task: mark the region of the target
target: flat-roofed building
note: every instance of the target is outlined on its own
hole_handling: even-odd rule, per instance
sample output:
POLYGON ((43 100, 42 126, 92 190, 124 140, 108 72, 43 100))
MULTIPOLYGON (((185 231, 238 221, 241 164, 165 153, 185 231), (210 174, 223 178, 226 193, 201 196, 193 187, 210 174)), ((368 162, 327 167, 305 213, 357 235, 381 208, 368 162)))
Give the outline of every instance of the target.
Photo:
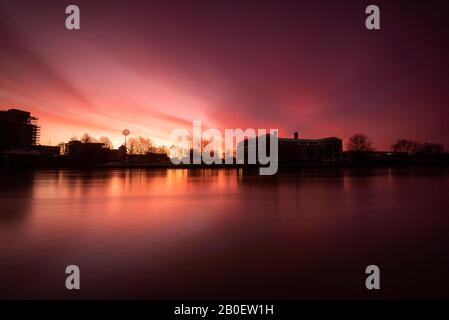
POLYGON ((294 138, 279 138, 279 163, 291 163, 314 162, 336 162, 341 160, 342 152, 342 140, 336 137, 332 137, 316 139, 299 139, 296 133, 294 138))
MULTIPOLYGON (((341 162, 343 149, 342 140, 336 137, 332 137, 317 139, 299 139, 298 133, 296 131, 293 138, 278 138, 278 160, 279 164, 296 164, 322 162, 341 162)), ((239 143, 239 147, 244 149, 245 160, 245 164, 248 164, 248 154, 251 153, 257 156, 257 145, 258 137, 243 140, 239 143), (252 145, 248 142, 252 140, 252 145)), ((267 155, 270 152, 269 143, 272 136, 268 134, 266 139, 267 143, 267 155)))
POLYGON ((98 163, 104 161, 106 157, 104 145, 103 143, 83 143, 78 140, 73 140, 66 144, 65 149, 65 155, 74 163, 85 164, 89 164, 98 163))

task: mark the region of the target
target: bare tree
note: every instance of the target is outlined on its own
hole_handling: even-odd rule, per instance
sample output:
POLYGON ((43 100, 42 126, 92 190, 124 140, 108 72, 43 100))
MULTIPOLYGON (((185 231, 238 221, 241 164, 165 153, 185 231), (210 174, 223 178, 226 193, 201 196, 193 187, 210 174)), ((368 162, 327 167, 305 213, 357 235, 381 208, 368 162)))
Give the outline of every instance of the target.
POLYGON ((80 141, 83 143, 93 143, 97 141, 94 137, 90 136, 88 133, 84 133, 81 138, 80 141))
POLYGON ((201 140, 200 149, 202 154, 205 150, 209 145, 210 143, 211 145, 212 140, 213 139, 209 140, 201 140))
POLYGON ((167 154, 167 156, 170 152, 168 148, 164 145, 160 145, 162 146, 156 147, 155 152, 161 154, 167 154))
POLYGON ((350 137, 346 145, 347 149, 350 151, 374 151, 373 144, 370 137, 364 134, 358 133, 350 137))
POLYGON ((132 137, 127 140, 126 146, 129 154, 137 154, 138 139, 133 137, 132 137))
POLYGON ((172 158, 176 158, 181 159, 188 156, 189 154, 189 152, 182 148, 179 148, 179 147, 175 145, 171 145, 169 149, 170 152, 169 155, 172 158))
MULTIPOLYGON (((204 154, 203 153, 213 141, 213 137, 211 137, 210 140, 203 140, 203 139, 198 143, 197 144, 198 148, 195 149, 195 151, 199 149, 200 154, 204 154)), ((212 157, 215 152, 215 150, 209 148, 211 156, 212 154, 212 157)))
POLYGON ((443 152, 444 148, 442 144, 425 142, 426 143, 421 143, 409 140, 403 139, 401 141, 401 139, 392 145, 392 150, 396 152, 400 152, 417 153, 439 153, 443 152))
MULTIPOLYGON (((210 140, 201 140, 195 144, 192 137, 191 136, 190 141, 191 148, 189 152, 191 156, 192 157, 196 157, 201 158, 203 153, 207 150, 208 146, 212 143, 213 139, 212 137, 210 140)), ((210 155, 213 157, 215 153, 215 150, 211 149, 209 149, 210 155)))
POLYGON ((439 153, 443 152, 444 148, 443 144, 431 143, 426 142, 419 146, 419 152, 426 153, 439 153))
POLYGON ((113 149, 113 145, 111 141, 108 137, 107 137, 104 136, 99 138, 99 142, 104 144, 104 147, 108 149, 113 149))
POLYGON ((136 138, 133 137, 127 140, 127 146, 129 154, 133 154, 144 155, 150 152, 154 152, 155 148, 151 140, 140 136, 136 138))
POLYGON ((137 149, 139 154, 146 154, 150 152, 154 151, 154 146, 152 142, 149 138, 145 138, 140 136, 138 138, 138 147, 137 149))
POLYGON ((398 139, 393 145, 392 143, 391 149, 395 152, 399 152, 416 153, 419 148, 419 143, 417 142, 405 139, 398 139))
POLYGON ((206 148, 213 140, 213 138, 212 138, 209 140, 205 140, 201 139, 200 141, 196 141, 194 144, 193 138, 194 137, 190 136, 186 139, 188 139, 190 146, 191 149, 196 151, 200 153, 202 153, 206 148))

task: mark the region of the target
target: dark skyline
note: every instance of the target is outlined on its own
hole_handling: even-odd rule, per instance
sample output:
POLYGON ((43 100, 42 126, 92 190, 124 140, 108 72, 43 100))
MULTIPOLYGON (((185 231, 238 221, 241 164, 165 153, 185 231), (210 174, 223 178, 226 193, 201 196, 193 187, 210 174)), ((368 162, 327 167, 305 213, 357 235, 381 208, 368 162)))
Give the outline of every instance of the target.
POLYGON ((445 122, 449 117, 448 44, 448 1, 375 1, 381 10, 381 31, 367 31, 364 26, 366 1, 225 1, 201 1, 152 3, 148 1, 108 1, 108 5, 101 1, 75 1, 81 10, 81 31, 69 31, 64 28, 66 1, 0 1, 0 35, 2 39, 0 54, 0 106, 24 109, 38 116, 42 127, 42 143, 65 141, 75 134, 90 133, 95 136, 109 135, 116 146, 122 142, 121 129, 129 127, 135 135, 152 136, 158 145, 165 142, 171 129, 178 127, 190 128, 192 120, 200 120, 208 126, 222 129, 239 127, 279 128, 281 136, 290 136, 298 129, 302 138, 337 136, 345 140, 354 133, 363 132, 371 136, 377 149, 388 149, 398 137, 449 144, 449 130, 445 122))

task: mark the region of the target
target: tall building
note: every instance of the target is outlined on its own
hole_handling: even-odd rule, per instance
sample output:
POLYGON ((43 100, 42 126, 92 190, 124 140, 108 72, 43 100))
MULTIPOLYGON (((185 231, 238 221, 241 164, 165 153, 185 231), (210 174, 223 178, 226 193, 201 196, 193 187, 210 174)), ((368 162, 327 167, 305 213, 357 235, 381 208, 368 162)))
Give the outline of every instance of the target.
POLYGON ((39 142, 40 128, 37 124, 37 117, 32 117, 30 113, 25 111, 14 109, 10 109, 6 111, 0 111, 0 150, 22 149, 26 149, 38 144, 39 142))

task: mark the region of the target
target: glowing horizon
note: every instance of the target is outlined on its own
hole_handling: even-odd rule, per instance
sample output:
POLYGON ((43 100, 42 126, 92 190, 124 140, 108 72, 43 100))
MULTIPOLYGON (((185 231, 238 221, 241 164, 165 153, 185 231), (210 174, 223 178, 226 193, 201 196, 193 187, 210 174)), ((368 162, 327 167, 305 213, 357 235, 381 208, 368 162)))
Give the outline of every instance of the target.
POLYGON ((168 137, 171 130, 181 127, 190 129, 194 120, 220 130, 227 128, 279 128, 280 137, 291 137, 296 130, 303 138, 339 137, 345 141, 352 134, 360 132, 370 135, 377 150, 388 149, 396 139, 405 138, 449 144, 449 131, 444 121, 449 115, 447 104, 449 97, 446 76, 446 29, 439 27, 443 18, 427 7, 412 3, 410 12, 402 13, 402 20, 392 19, 388 12, 400 13, 403 8, 392 3, 384 3, 383 29, 376 33, 366 32, 363 22, 363 6, 356 2, 343 6, 326 3, 305 4, 289 2, 273 11, 269 4, 261 4, 256 11, 250 4, 242 4, 237 12, 224 2, 206 3, 150 4, 139 2, 128 5, 122 1, 112 1, 106 6, 86 1, 78 1, 81 11, 81 31, 69 31, 64 28, 64 2, 48 1, 37 3, 22 1, 0 2, 0 35, 3 40, 0 56, 0 107, 26 110, 38 118, 41 129, 41 144, 57 144, 88 133, 96 138, 108 136, 117 149, 123 142, 122 129, 131 129, 131 135, 151 138, 156 145, 169 145, 168 137), (435 26, 433 38, 409 22, 419 13, 422 20, 435 26))

